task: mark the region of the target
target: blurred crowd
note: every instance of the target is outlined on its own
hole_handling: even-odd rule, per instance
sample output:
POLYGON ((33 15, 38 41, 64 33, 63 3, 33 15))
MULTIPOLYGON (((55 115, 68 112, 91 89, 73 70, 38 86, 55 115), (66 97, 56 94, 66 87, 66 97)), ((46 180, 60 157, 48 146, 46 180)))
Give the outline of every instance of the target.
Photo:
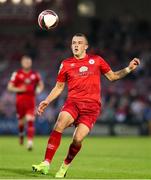
MULTIPOLYGON (((137 70, 121 80, 114 82, 109 82, 103 76, 102 81, 102 114, 99 118, 98 122, 107 123, 126 123, 130 124, 151 123, 151 77, 150 79, 151 71, 150 72, 151 64, 151 23, 143 20, 138 20, 134 17, 130 15, 126 15, 119 18, 103 21, 99 19, 91 18, 89 21, 89 29, 87 33, 90 45, 89 49, 89 53, 95 53, 103 57, 110 65, 114 71, 118 70, 125 67, 133 57, 137 57, 141 59, 141 64, 137 70)), ((45 89, 37 98, 37 104, 46 97, 55 84, 58 70, 61 61, 71 55, 70 45, 72 34, 66 26, 65 26, 48 33, 35 30, 33 33, 24 36, 18 35, 0 36, 0 105, 0 117, 8 120, 15 116, 15 95, 8 92, 6 89, 7 84, 13 71, 17 70, 20 66, 20 59, 22 55, 27 54, 31 55, 33 59, 33 68, 38 71, 39 71, 45 84, 45 89)), ((60 108, 66 97, 66 91, 64 91, 62 95, 48 107, 42 119, 54 122, 60 108)))

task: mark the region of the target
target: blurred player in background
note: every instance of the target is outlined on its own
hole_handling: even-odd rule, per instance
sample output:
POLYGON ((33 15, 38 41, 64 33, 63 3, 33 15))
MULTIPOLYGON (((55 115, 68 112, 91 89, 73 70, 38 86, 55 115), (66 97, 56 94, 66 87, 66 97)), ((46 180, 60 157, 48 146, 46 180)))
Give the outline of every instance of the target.
POLYGON ((61 110, 56 123, 52 132, 49 138, 44 160, 43 162, 38 165, 33 165, 32 167, 34 171, 39 171, 44 174, 47 174, 49 170, 49 165, 53 159, 54 155, 60 144, 63 130, 73 124, 76 126, 73 136, 73 140, 69 148, 67 155, 62 164, 59 170, 56 174, 56 178, 63 178, 66 174, 69 167, 72 161, 77 154, 81 148, 83 139, 88 135, 96 121, 97 118, 100 113, 101 109, 101 96, 100 98, 101 86, 100 79, 101 75, 105 75, 105 77, 111 81, 115 81, 124 77, 132 71, 135 70, 140 63, 139 59, 135 58, 129 63, 128 67, 115 72, 112 71, 110 67, 104 59, 97 55, 87 55, 86 51, 88 47, 88 42, 86 37, 82 34, 77 34, 73 36, 72 41, 71 48, 73 53, 73 57, 67 59, 62 62, 58 75, 57 79, 57 83, 48 96, 45 100, 41 102, 38 108, 38 114, 41 115, 49 104, 61 94, 65 86, 65 82, 67 82, 68 88, 68 96, 66 101, 61 110))
POLYGON ((37 72, 32 70, 32 61, 31 57, 27 56, 23 56, 21 59, 21 66, 22 68, 17 71, 13 73, 7 87, 9 91, 16 93, 16 108, 18 121, 19 133, 19 141, 21 145, 24 143, 24 132, 25 122, 27 122, 27 148, 28 150, 32 150, 33 144, 33 140, 35 129, 34 125, 35 115, 35 95, 41 93, 44 87, 44 86, 40 76, 37 72))

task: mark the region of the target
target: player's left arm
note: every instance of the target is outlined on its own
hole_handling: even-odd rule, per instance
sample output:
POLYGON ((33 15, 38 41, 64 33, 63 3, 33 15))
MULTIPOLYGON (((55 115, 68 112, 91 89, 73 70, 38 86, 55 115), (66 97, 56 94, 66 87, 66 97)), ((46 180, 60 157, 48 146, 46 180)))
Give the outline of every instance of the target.
POLYGON ((36 90, 36 94, 40 94, 43 90, 44 88, 44 84, 42 79, 40 73, 37 72, 36 75, 37 79, 36 90))
POLYGON ((42 80, 40 80, 37 85, 36 88, 36 94, 40 94, 43 90, 44 88, 44 84, 42 80))
POLYGON ((118 71, 115 71, 115 72, 111 70, 108 72, 104 74, 107 78, 108 79, 111 81, 119 80, 120 79, 124 77, 129 74, 129 73, 133 71, 137 68, 140 63, 140 60, 137 58, 133 58, 135 59, 131 60, 128 66, 128 67, 125 68, 118 71))

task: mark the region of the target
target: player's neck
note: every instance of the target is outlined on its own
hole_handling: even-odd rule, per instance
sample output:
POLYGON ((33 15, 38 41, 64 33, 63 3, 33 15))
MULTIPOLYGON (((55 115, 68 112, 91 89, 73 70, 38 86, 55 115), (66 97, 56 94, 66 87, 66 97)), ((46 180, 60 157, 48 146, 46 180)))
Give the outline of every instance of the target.
POLYGON ((31 70, 32 69, 22 69, 24 73, 29 73, 31 70))
POLYGON ((80 60, 86 57, 86 55, 88 54, 84 53, 80 55, 75 56, 77 55, 74 55, 75 58, 79 60, 80 60))

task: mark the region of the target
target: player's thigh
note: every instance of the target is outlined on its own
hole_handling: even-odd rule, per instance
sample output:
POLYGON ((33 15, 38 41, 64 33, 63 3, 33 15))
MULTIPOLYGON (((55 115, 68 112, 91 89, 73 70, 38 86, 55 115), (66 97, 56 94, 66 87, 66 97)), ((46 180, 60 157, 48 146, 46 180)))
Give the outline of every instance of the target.
POLYGON ((87 136, 90 131, 89 127, 86 125, 82 123, 79 123, 75 130, 74 134, 73 135, 73 142, 79 144, 77 143, 81 143, 86 136, 87 136))
POLYGON ((71 125, 74 121, 74 119, 70 113, 66 111, 61 111, 59 115, 55 124, 54 129, 60 132, 63 132, 64 129, 71 125))

